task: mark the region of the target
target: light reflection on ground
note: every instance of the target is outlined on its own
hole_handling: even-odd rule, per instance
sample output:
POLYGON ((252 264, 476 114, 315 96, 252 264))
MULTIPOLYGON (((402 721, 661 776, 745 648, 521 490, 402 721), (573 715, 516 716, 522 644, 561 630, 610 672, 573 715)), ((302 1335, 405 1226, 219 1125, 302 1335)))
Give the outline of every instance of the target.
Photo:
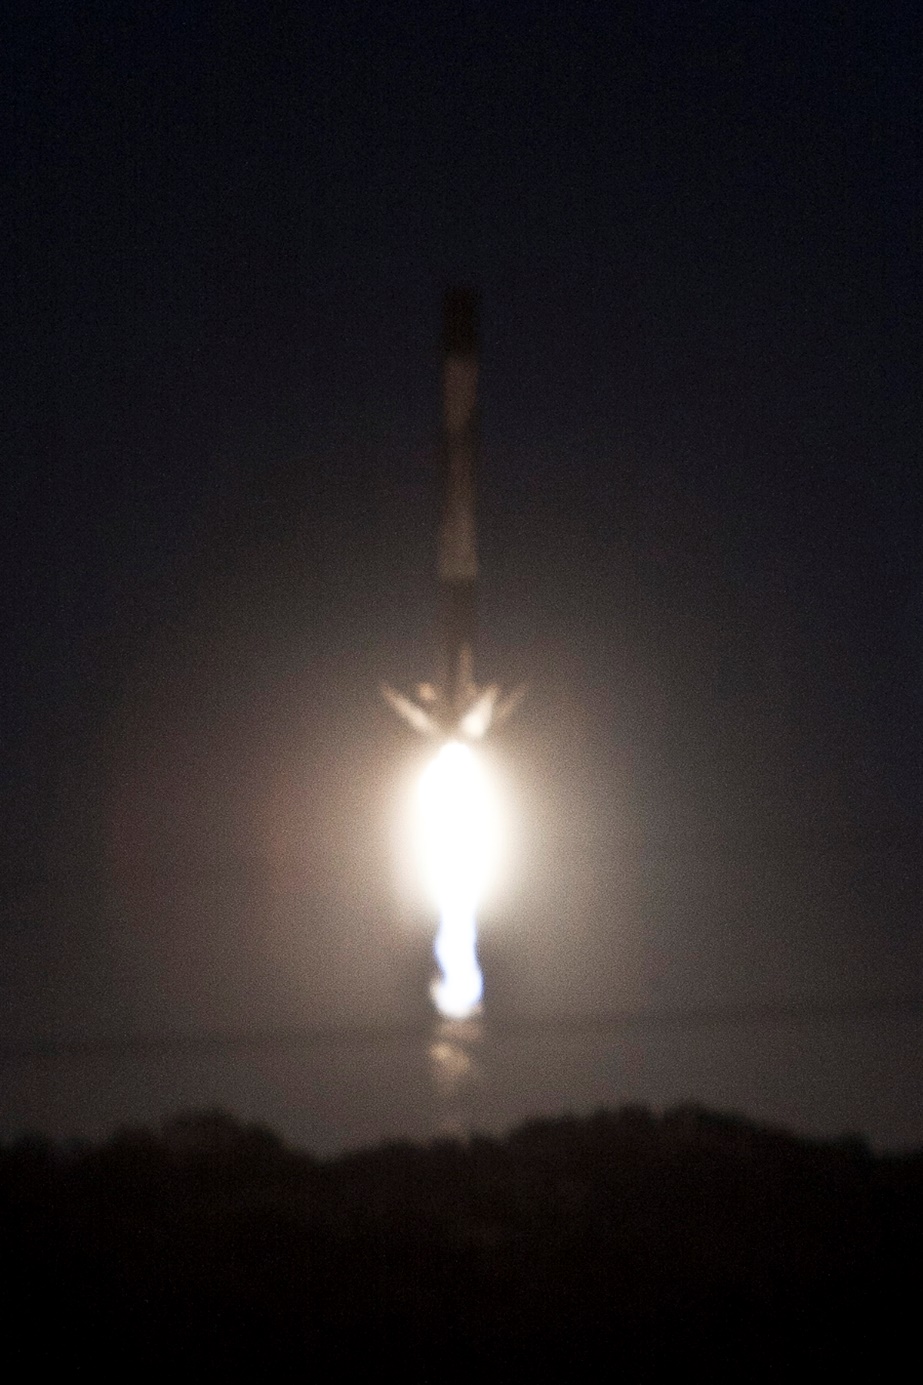
POLYGON ((478 1049, 484 1038, 483 1024, 476 1015, 465 1019, 446 1019, 436 1025, 427 1049, 428 1067, 435 1105, 435 1124, 439 1134, 460 1137, 470 1133, 476 1107, 482 1099, 485 1080, 483 1066, 479 1059, 478 1049))

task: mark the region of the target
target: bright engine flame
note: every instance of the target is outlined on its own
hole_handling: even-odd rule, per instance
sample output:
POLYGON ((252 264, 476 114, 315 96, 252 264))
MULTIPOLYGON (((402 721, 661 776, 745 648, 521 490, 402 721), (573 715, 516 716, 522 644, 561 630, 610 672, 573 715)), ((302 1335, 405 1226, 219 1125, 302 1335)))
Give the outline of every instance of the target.
POLYGON ((452 740, 442 746, 421 777, 420 788, 425 863, 430 886, 440 917, 434 952, 442 974, 431 990, 438 1011, 447 1018, 464 1019, 478 1008, 484 986, 476 951, 477 929, 476 912, 485 884, 490 855, 491 819, 486 785, 475 752, 466 744, 452 740))

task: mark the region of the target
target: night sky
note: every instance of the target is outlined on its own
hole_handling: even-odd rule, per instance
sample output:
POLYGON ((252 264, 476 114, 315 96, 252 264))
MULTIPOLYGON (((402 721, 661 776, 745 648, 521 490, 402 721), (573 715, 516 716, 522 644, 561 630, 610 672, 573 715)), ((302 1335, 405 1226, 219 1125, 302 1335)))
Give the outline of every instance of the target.
POLYGON ((359 4, 33 3, 8 7, 0 49, 3 116, 2 827, 0 834, 0 1040, 6 1053, 0 1132, 85 1133, 218 1102, 321 1148, 438 1127, 440 1114, 425 1044, 235 1046, 28 1057, 30 1046, 104 1037, 427 1024, 432 920, 410 867, 403 828, 410 785, 429 752, 380 700, 380 681, 406 687, 434 673, 440 303, 446 285, 473 284, 483 304, 480 676, 530 684, 519 714, 485 748, 507 820, 503 873, 484 916, 485 1032, 469 1118, 499 1128, 530 1111, 694 1099, 814 1131, 860 1130, 879 1143, 923 1142, 921 1004, 869 1013, 856 1002, 923 994, 923 717, 920 420, 920 17, 912 3, 359 4), (730 1006, 741 1022, 578 1032, 547 1017, 699 1011, 730 1006), (488 1030, 514 1018, 536 1021, 504 1040, 488 1030), (765 1006, 801 1006, 800 1019, 758 1017, 765 1006))

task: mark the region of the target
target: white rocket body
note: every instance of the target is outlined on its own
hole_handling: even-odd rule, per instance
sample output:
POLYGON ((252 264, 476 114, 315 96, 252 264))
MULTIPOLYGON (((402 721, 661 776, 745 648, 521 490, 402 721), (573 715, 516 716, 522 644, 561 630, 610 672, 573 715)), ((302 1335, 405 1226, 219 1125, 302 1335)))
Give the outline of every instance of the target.
POLYGON ((385 686, 382 692, 396 711, 420 733, 477 741, 520 700, 521 690, 502 701, 498 684, 478 687, 474 680, 478 563, 476 525, 476 478, 478 454, 478 409, 479 351, 476 296, 468 289, 452 289, 445 294, 443 319, 442 402, 442 458, 443 484, 438 549, 438 573, 442 602, 442 667, 439 683, 421 685, 414 700, 385 686))

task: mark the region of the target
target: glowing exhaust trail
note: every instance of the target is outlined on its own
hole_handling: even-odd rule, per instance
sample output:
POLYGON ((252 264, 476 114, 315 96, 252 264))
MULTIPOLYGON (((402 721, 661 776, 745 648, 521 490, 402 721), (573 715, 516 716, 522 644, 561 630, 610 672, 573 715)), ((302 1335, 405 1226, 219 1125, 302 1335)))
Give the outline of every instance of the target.
POLYGON ((483 775, 472 747, 457 741, 445 742, 422 775, 420 789, 425 865, 430 889, 439 912, 439 926, 434 950, 442 975, 432 988, 433 1000, 441 1014, 449 1018, 464 1018, 476 1011, 483 993, 483 981, 477 957, 477 907, 483 892, 489 859, 491 814, 483 775))

